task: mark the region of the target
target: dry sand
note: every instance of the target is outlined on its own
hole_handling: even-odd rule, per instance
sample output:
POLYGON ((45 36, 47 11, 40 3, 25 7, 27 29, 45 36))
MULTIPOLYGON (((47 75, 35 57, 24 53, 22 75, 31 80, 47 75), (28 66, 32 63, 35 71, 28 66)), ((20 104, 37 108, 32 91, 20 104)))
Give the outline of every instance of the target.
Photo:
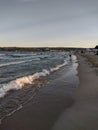
MULTIPOLYGON (((41 96, 41 98, 40 100, 43 102, 38 103, 33 106, 32 107, 32 103, 29 103, 26 107, 9 117, 4 120, 2 125, 0 126, 0 130, 52 130, 98 130, 98 76, 97 76, 94 68, 90 65, 86 59, 80 56, 78 57, 79 61, 79 69, 78 67, 79 72, 80 84, 76 91, 69 97, 64 96, 64 92, 61 91, 61 88, 60 90, 61 94, 57 95, 57 97, 55 97, 49 93, 49 94, 45 96, 41 96)), ((39 97, 40 98, 40 94, 39 97)))
POLYGON ((92 53, 87 53, 83 55, 88 59, 89 63, 90 62, 94 65, 92 66, 98 67, 98 55, 96 55, 92 53))

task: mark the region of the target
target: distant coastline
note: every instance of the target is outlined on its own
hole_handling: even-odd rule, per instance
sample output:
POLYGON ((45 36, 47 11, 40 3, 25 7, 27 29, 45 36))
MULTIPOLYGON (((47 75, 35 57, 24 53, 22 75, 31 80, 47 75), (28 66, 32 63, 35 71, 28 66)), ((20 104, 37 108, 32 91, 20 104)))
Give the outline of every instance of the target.
POLYGON ((21 51, 19 52, 26 51, 24 52, 29 51, 30 52, 35 51, 39 51, 43 52, 48 51, 65 51, 76 50, 85 49, 83 48, 77 48, 71 47, 73 48, 68 47, 70 48, 64 47, 0 47, 0 51, 21 51))

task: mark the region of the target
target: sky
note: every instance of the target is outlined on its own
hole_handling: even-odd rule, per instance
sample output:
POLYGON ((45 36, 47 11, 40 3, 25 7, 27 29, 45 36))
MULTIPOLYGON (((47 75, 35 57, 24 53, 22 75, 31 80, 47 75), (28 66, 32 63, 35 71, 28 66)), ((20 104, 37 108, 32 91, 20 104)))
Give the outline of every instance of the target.
POLYGON ((95 47, 98 43, 98 0, 0 0, 0 47, 9 46, 30 47, 95 47))

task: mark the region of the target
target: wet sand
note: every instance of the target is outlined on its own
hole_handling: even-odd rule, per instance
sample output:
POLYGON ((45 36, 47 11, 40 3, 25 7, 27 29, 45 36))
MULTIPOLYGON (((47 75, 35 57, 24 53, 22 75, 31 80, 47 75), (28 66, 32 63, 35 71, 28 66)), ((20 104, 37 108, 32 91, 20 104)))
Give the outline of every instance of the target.
POLYGON ((70 76, 73 77, 73 71, 70 70, 68 71, 72 73, 67 74, 67 76, 64 75, 65 71, 62 69, 61 73, 60 78, 57 79, 49 85, 39 90, 39 91, 35 97, 27 104, 20 110, 15 113, 11 116, 8 117, 4 120, 3 121, 1 127, 0 125, 0 130, 97 130, 98 128, 98 78, 96 74, 95 69, 90 65, 86 59, 79 56, 79 69, 78 67, 80 82, 80 84, 77 89, 76 85, 77 77, 68 79, 70 76), (67 86, 73 86, 71 87, 69 92, 69 87, 67 86))
POLYGON ((95 68, 87 61, 89 60, 79 56, 79 73, 80 83, 79 87, 75 93, 72 96, 75 101, 75 102, 69 109, 65 110, 65 111, 55 124, 52 130, 97 130, 98 128, 98 76, 96 75, 95 68))

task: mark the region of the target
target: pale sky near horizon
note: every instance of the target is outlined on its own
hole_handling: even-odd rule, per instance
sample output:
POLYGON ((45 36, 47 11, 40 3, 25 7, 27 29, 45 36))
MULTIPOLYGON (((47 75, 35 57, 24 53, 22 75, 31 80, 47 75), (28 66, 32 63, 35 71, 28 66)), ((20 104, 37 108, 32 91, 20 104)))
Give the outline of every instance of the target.
POLYGON ((0 0, 0 46, 12 46, 31 47, 35 46, 40 47, 44 47, 42 46, 48 47, 52 46, 65 47, 95 47, 98 43, 98 0, 0 0))

